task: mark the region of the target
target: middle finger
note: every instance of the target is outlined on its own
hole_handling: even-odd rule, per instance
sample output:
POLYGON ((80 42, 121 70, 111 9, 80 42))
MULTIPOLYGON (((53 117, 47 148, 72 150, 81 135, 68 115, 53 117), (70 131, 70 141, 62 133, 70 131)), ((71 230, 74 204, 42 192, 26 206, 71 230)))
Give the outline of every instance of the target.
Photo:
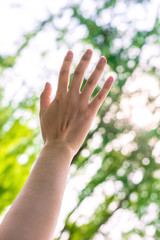
POLYGON ((74 92, 78 92, 80 91, 80 87, 83 79, 84 77, 85 72, 88 66, 92 56, 92 51, 91 49, 87 49, 87 50, 82 57, 73 75, 72 81, 71 82, 70 89, 72 92, 72 88, 74 92))

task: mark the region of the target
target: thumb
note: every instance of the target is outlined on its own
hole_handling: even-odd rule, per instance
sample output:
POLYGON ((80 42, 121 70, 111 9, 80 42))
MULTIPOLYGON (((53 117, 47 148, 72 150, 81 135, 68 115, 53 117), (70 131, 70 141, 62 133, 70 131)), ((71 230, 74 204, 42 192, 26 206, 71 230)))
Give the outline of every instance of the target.
POLYGON ((49 106, 51 101, 50 99, 52 90, 51 85, 49 82, 46 82, 45 87, 43 91, 40 96, 40 111, 42 112, 49 106))

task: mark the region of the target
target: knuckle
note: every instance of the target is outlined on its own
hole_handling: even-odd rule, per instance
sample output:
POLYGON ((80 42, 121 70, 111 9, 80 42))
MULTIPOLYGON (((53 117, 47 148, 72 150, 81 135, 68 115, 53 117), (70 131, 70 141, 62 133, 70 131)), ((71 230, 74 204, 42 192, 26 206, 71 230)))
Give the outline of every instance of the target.
POLYGON ((75 75, 80 75, 81 74, 81 70, 80 69, 76 69, 75 71, 75 75))
POLYGON ((58 106, 60 103, 60 97, 58 96, 57 98, 56 96, 54 100, 58 106))
POLYGON ((70 56, 67 55, 64 59, 64 61, 70 61, 71 60, 70 56))
POLYGON ((55 100, 59 101, 62 97, 63 96, 61 92, 59 91, 56 93, 55 100))
POLYGON ((68 97, 69 101, 74 101, 72 100, 75 96, 75 94, 73 85, 71 83, 70 90, 68 92, 68 97))
POLYGON ((79 113, 82 114, 85 112, 84 109, 83 105, 80 105, 79 108, 79 113))
POLYGON ((85 120, 90 118, 90 114, 89 109, 84 109, 83 107, 83 109, 80 113, 80 119, 83 121, 87 121, 85 120))
POLYGON ((96 70, 99 70, 97 71, 102 70, 103 66, 100 64, 98 64, 96 68, 96 70))
POLYGON ((88 85, 93 85, 94 83, 94 79, 93 78, 89 78, 87 82, 88 85))
POLYGON ((103 97, 103 93, 99 93, 97 97, 98 100, 101 100, 103 97))
POLYGON ((86 106, 85 107, 83 103, 79 105, 79 107, 78 111, 81 117, 82 116, 83 117, 84 116, 85 118, 88 113, 86 106))
POLYGON ((63 75, 67 74, 68 72, 68 70, 67 69, 63 69, 63 67, 60 71, 60 74, 63 75))
POLYGON ((108 83, 107 83, 105 84, 104 84, 103 88, 108 91, 110 87, 109 88, 108 83))
POLYGON ((82 61, 86 61, 90 58, 86 55, 85 55, 82 57, 82 61))
POLYGON ((58 90, 54 99, 54 101, 58 104, 62 101, 63 97, 63 94, 59 91, 58 90))

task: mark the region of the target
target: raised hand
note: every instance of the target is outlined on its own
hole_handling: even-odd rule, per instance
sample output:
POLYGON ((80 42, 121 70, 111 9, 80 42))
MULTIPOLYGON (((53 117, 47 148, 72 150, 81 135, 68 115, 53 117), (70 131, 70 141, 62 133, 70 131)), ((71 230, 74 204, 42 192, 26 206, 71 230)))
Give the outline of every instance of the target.
POLYGON ((78 151, 85 139, 89 131, 92 122, 98 110, 102 104, 108 93, 112 85, 113 81, 113 77, 111 76, 106 80, 103 86, 91 102, 89 100, 93 92, 95 87, 103 72, 107 61, 105 57, 101 57, 95 68, 93 72, 87 81, 84 87, 82 92, 80 92, 81 85, 84 78, 84 75, 92 56, 92 50, 88 49, 84 54, 81 59, 74 73, 69 90, 68 89, 70 70, 73 58, 73 52, 69 50, 65 57, 60 71, 58 82, 58 86, 55 98, 54 98, 52 102, 50 98, 52 89, 50 83, 47 82, 45 88, 41 94, 40 99, 40 114, 39 112, 42 135, 45 144, 53 144, 57 143, 64 144, 69 147, 73 155, 74 156, 78 151))

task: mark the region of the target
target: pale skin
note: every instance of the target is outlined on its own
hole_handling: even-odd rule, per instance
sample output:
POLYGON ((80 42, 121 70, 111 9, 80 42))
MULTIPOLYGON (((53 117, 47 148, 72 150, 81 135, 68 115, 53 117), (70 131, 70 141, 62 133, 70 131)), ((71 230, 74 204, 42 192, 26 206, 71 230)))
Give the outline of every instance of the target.
POLYGON ((67 179, 69 168, 73 158, 78 151, 85 139, 89 131, 91 124, 108 93, 113 83, 113 76, 108 78, 101 89, 91 102, 88 102, 98 81, 103 73, 107 60, 102 55, 93 72, 87 81, 81 93, 80 88, 87 68, 91 59, 93 52, 89 48, 82 57, 74 73, 69 91, 68 89, 70 70, 73 58, 73 53, 70 49, 64 59, 59 75, 57 92, 54 99, 51 102, 51 84, 47 83, 40 97, 40 113, 39 113, 42 136, 44 141, 44 145, 32 170, 28 179, 3 220, 0 227, 0 240, 15 240, 19 239, 24 240, 49 240, 53 239, 62 201, 67 179))

